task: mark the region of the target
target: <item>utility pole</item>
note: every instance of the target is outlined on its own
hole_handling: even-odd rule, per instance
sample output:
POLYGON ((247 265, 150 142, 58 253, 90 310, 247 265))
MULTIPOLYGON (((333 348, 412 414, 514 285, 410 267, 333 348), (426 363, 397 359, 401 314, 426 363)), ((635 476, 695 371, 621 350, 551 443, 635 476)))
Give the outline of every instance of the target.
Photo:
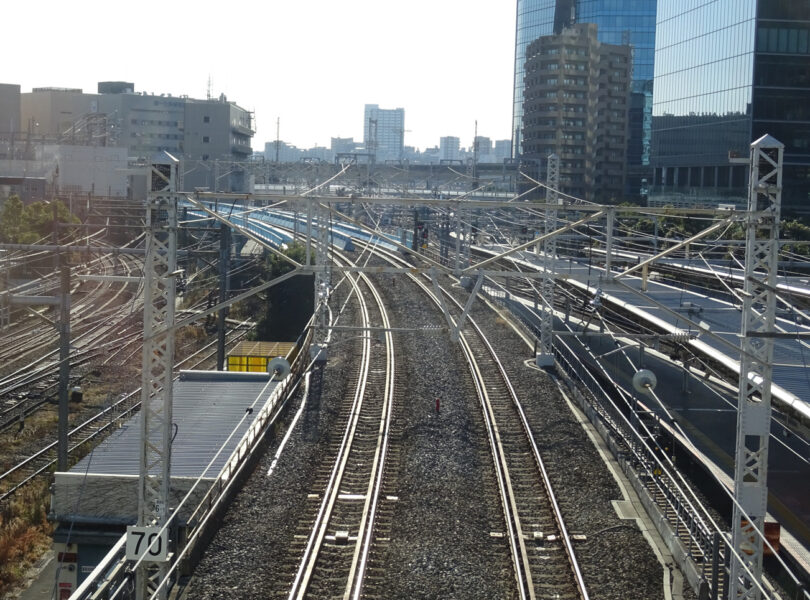
POLYGON ((615 207, 608 207, 606 217, 606 258, 605 267, 606 275, 609 279, 611 275, 612 263, 613 239, 614 235, 615 212, 615 207))
MULTIPOLYGON (((456 209, 454 217, 455 217, 455 263, 454 270, 457 277, 460 273, 461 269, 461 246, 462 228, 460 205, 456 209)), ((468 239, 466 243, 470 244, 473 242, 468 239)))
MULTIPOLYGON (((369 138, 368 149, 371 155, 371 161, 376 163, 377 155, 376 156, 377 144, 377 119, 369 118, 369 138)), ((370 186, 370 181, 366 183, 370 186)))
POLYGON ((419 245, 420 229, 420 225, 419 214, 418 209, 414 209, 413 214, 413 230, 412 249, 414 252, 418 252, 419 245))
POLYGON ((276 139, 275 142, 275 163, 278 164, 279 162, 280 137, 280 117, 277 117, 276 139))
POLYGON ((63 472, 68 470, 68 447, 69 395, 68 391, 70 375, 70 365, 69 361, 70 349, 70 267, 65 261, 62 253, 58 252, 60 283, 60 294, 59 298, 60 314, 58 323, 59 337, 59 375, 58 408, 57 465, 57 470, 63 472))
POLYGON ((779 227, 781 207, 782 173, 784 145, 768 134, 751 144, 749 198, 747 215, 744 287, 741 329, 741 349, 734 487, 735 502, 731 527, 733 547, 740 558, 731 557, 729 600, 760 600, 764 549, 763 540, 757 531, 763 532, 767 507, 768 448, 771 422, 771 396, 775 317, 779 227))
MULTIPOLYGON (((540 351, 536 358, 536 365, 541 366, 554 366, 553 343, 553 323, 554 289, 555 281, 554 277, 556 252, 556 235, 545 239, 543 249, 544 255, 543 260, 542 293, 543 302, 542 311, 540 345, 540 351)), ((546 204, 555 206, 558 202, 559 172, 559 157, 556 153, 548 156, 547 173, 546 204)), ((545 231, 546 235, 552 232, 557 228, 557 208, 550 208, 546 210, 545 231)))
MULTIPOLYGON (((317 362, 321 363, 327 361, 326 342, 328 337, 327 324, 327 305, 331 289, 331 275, 329 266, 328 249, 330 239, 329 222, 329 207, 308 197, 308 245, 311 238, 311 217, 313 213, 313 208, 317 219, 317 237, 315 249, 315 261, 314 294, 316 319, 314 321, 315 330, 313 336, 315 343, 311 351, 312 358, 317 362), (316 202, 314 208, 312 202, 316 202)), ((307 253, 307 266, 309 263, 309 253, 307 253)))
MULTIPOLYGON (((220 223, 220 242, 219 265, 219 293, 218 302, 223 303, 227 300, 228 294, 229 284, 230 240, 231 228, 223 223, 220 223)), ((216 370, 223 370, 225 359, 225 321, 228 310, 226 307, 218 311, 217 316, 217 349, 216 370)))
MULTIPOLYGON (((70 378, 70 294, 70 269, 61 250, 57 250, 54 254, 54 264, 60 280, 60 289, 58 298, 59 314, 57 327, 59 334, 58 404, 57 445, 57 470, 67 472, 68 464, 69 394, 68 390, 70 378)), ((59 233, 58 208, 56 202, 52 202, 53 222, 52 239, 55 246, 59 247, 59 233)))
POLYGON ((472 173, 472 190, 477 189, 478 185, 478 168, 479 146, 479 141, 477 131, 477 120, 475 120, 473 150, 472 173))
POLYGON ((5 258, 0 271, 0 291, 5 292, 0 295, 0 331, 10 326, 10 312, 9 287, 11 264, 9 258, 5 258))

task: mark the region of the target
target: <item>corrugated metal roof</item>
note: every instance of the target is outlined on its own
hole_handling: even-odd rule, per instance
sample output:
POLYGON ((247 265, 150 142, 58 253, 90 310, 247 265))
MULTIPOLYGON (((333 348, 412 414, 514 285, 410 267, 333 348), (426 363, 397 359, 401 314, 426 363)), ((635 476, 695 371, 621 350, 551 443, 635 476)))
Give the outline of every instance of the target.
POLYGON ((229 356, 237 356, 286 357, 289 352, 296 346, 295 342, 278 342, 256 341, 241 341, 229 352, 229 356))
MULTIPOLYGON (((174 383, 173 404, 173 421, 178 427, 172 446, 171 476, 188 477, 215 477, 226 462, 241 438, 266 401, 277 382, 270 382, 269 374, 259 373, 203 371, 198 372, 184 371, 174 383), (205 468, 224 444, 224 449, 210 467, 205 468), (247 408, 253 408, 252 414, 247 414, 247 408)), ((77 473, 120 475, 139 475, 140 415, 136 415, 98 446, 92 454, 79 461, 69 472, 77 473)))

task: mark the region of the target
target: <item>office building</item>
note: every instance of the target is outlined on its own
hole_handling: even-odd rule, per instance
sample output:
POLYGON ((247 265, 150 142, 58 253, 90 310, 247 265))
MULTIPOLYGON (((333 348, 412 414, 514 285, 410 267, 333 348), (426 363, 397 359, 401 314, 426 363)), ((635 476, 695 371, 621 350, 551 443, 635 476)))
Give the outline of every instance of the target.
MULTIPOLYGON (((214 100, 181 99, 183 131, 172 132, 180 136, 182 146, 179 151, 185 162, 184 186, 188 191, 200 186, 221 191, 250 191, 249 178, 243 164, 252 155, 251 140, 253 134, 251 113, 230 101, 224 95, 214 100)), ((176 106, 167 106, 167 110, 174 110, 176 106)))
POLYGON ((134 93, 134 84, 127 82, 100 82, 96 94, 85 93, 80 89, 52 88, 35 88, 29 93, 21 93, 21 119, 26 123, 32 123, 34 138, 58 144, 94 146, 118 146, 126 148, 130 158, 150 158, 164 150, 189 164, 185 165, 183 185, 188 189, 199 187, 217 188, 226 191, 248 191, 244 171, 238 167, 218 169, 213 162, 236 163, 245 161, 251 156, 252 114, 222 95, 217 99, 199 100, 162 94, 134 93))
POLYGON ((21 131, 20 98, 20 86, 15 84, 4 84, 0 83, 0 140, 6 140, 10 139, 10 134, 21 131))
POLYGON ((381 109, 375 104, 366 104, 364 112, 364 145, 368 152, 376 157, 377 162, 402 160, 404 147, 404 108, 388 109, 381 109))
POLYGON ((626 154, 628 170, 625 192, 626 196, 635 197, 644 192, 649 176, 649 151, 650 147, 656 15, 656 0, 518 0, 517 5, 512 137, 512 156, 517 159, 522 151, 524 70, 528 45, 539 37, 561 32, 563 28, 574 23, 596 23, 600 42, 616 45, 630 45, 633 49, 632 85, 629 112, 629 134, 626 154))
POLYGON ((460 138, 453 136, 440 137, 440 147, 439 145, 440 160, 449 161, 455 161, 460 160, 460 138))
POLYGON ((749 155, 751 142, 768 133, 785 144, 782 203, 786 211, 809 214, 810 205, 810 3, 784 0, 701 0, 690 3, 688 9, 678 0, 660 0, 659 7, 655 68, 655 99, 653 111, 652 162, 655 178, 649 199, 651 204, 690 203, 704 205, 727 203, 745 204, 747 195, 748 167, 744 160, 749 155))
POLYGON ((494 148, 493 152, 495 160, 498 162, 500 162, 511 157, 511 140, 496 140, 494 144, 494 148))
POLYGON ((542 177, 547 157, 553 153, 560 157, 559 187, 561 191, 571 196, 601 203, 614 203, 620 201, 624 193, 631 66, 631 47, 599 43, 596 24, 576 24, 563 30, 561 34, 540 37, 528 46, 525 74, 523 130, 523 161, 531 161, 535 177, 542 177))
POLYGON ((304 155, 303 151, 295 146, 280 140, 279 141, 269 142, 265 143, 265 154, 266 160, 270 162, 289 163, 299 162, 304 155))
POLYGON ((359 145, 355 143, 353 138, 349 138, 331 137, 330 148, 333 155, 354 153, 359 145))
POLYGON ((489 137, 481 136, 475 136, 473 143, 473 152, 478 154, 479 161, 483 161, 485 157, 489 158, 492 153, 492 142, 489 137))

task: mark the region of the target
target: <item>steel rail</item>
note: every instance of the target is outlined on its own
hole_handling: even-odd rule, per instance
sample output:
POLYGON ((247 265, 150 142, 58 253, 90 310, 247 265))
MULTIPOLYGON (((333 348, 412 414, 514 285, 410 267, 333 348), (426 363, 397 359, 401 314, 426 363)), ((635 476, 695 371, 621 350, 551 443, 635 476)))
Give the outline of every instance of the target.
MULTIPOLYGON (((343 600, 359 600, 362 590, 371 547, 379 497, 381 492, 388 449, 391 420, 394 399, 395 359, 392 332, 386 331, 384 335, 386 340, 386 364, 385 399, 383 403, 383 412, 378 434, 379 442, 376 448, 372 468, 373 477, 369 482, 363 514, 358 532, 358 539, 349 574, 348 583, 343 600)), ((390 328, 390 321, 381 296, 366 275, 362 275, 370 289, 380 309, 383 327, 390 328)))
MULTIPOLYGON (((553 514, 564 545, 566 549, 566 554, 575 578, 579 593, 583 599, 588 599, 588 595, 570 535, 565 524, 565 520, 560 507, 544 462, 541 456, 531 428, 522 405, 501 362, 490 343, 477 323, 472 318, 468 317, 469 326, 475 329, 481 342, 486 346, 492 360, 497 364, 499 373, 509 391, 515 408, 519 415, 524 432, 529 440, 533 455, 547 493, 548 499, 552 506, 553 514)), ((456 299, 447 294, 459 309, 464 309, 456 299)))
MULTIPOLYGON (((589 598, 582 574, 573 548, 573 544, 546 469, 523 408, 501 362, 483 332, 474 320, 468 315, 459 337, 468 359, 473 377, 480 376, 481 371, 475 360, 470 346, 463 332, 464 328, 471 327, 486 348, 490 358, 496 365, 499 374, 509 392, 513 405, 519 416, 523 430, 528 439, 537 468, 542 480, 563 545, 579 596, 584 600, 589 598)), ((518 546, 522 552, 521 557, 515 557, 516 576, 522 594, 522 580, 531 582, 531 573, 521 530, 518 546), (521 562, 527 570, 528 578, 521 580, 518 571, 521 562)), ((496 470, 499 458, 506 460, 491 405, 488 401, 488 394, 484 393, 481 397, 485 412, 491 415, 493 423, 487 423, 487 428, 491 427, 498 446, 498 451, 493 446, 493 455, 496 460, 496 470)), ((434 302, 440 306, 440 301, 424 283, 420 281, 418 283, 434 302)), ((460 311, 465 307, 443 288, 443 292, 460 311)), ((508 487, 509 493, 509 505, 516 506, 510 483, 508 487)), ((482 379, 476 383, 476 388, 486 390, 485 384, 482 379)), ((381 250, 376 250, 380 254, 384 254, 393 260, 402 261, 399 257, 392 258, 390 254, 381 250)), ((515 508, 514 516, 519 525, 519 517, 515 508)), ((530 583, 531 590, 529 598, 534 598, 534 591, 530 583)), ((503 473, 508 479, 508 469, 504 469, 503 473)), ((416 276, 410 275, 412 279, 416 280, 416 276)))
MULTIPOLYGON (((534 600, 535 596, 530 564, 515 496, 496 422, 489 399, 484 378, 473 352, 465 335, 460 331, 459 340, 480 401, 494 466, 509 542, 510 552, 514 569, 515 580, 521 600, 534 600)), ((441 301, 428 286, 414 276, 410 276, 414 281, 434 303, 442 311, 441 301)))
POLYGON ((521 598, 533 600, 535 595, 528 550, 526 546, 522 525, 502 442, 483 374, 475 357, 474 352, 465 336, 461 334, 459 339, 479 397, 499 486, 506 524, 509 532, 510 544, 518 589, 521 598))
MULTIPOLYGON (((482 405, 484 416, 484 423, 490 443, 490 448, 507 530, 516 583, 521 600, 533 600, 535 596, 530 567, 519 515, 503 450, 499 445, 497 426, 493 415, 488 413, 488 394, 483 376, 462 332, 459 339, 470 369, 473 382, 482 405)), ((441 311, 442 303, 428 286, 415 275, 408 275, 416 283, 441 311)), ((400 258, 376 248, 375 252, 390 262, 405 262, 400 258)))
MULTIPOLYGON (((362 351, 359 370, 359 377, 355 390, 350 413, 350 418, 344 431, 335 461, 331 470, 327 485, 302 557, 288 596, 289 600, 303 600, 309 586, 326 532, 327 525, 339 492, 339 486, 344 475, 356 429, 359 421, 361 408, 363 403, 371 358, 371 345, 368 337, 364 337, 362 343, 362 351)), ((356 279, 348 278, 356 293, 360 306, 360 312, 363 326, 367 328, 370 324, 367 306, 356 279)))

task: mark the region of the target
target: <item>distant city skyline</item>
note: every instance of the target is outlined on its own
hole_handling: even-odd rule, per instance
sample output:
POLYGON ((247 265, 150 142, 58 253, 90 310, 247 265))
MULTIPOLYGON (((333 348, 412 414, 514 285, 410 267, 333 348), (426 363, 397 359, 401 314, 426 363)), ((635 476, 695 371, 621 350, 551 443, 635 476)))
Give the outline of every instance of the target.
POLYGON ((25 93, 36 87, 69 87, 95 94, 98 81, 130 81, 137 91, 205 99, 210 76, 212 96, 224 95, 255 114, 256 132, 252 146, 257 151, 276 138, 276 122, 280 117, 280 139, 298 147, 329 146, 331 137, 363 139, 364 104, 405 108, 404 144, 422 149, 439 145, 439 137, 458 136, 463 147, 472 144, 477 119, 479 134, 495 139, 510 139, 515 17, 514 3, 494 3, 483 0, 445 0, 440 3, 417 0, 396 7, 396 22, 381 11, 379 2, 360 0, 340 4, 319 0, 302 3, 244 3, 224 21, 208 3, 143 1, 136 10, 119 11, 98 0, 49 4, 46 19, 32 3, 13 3, 3 8, 6 21, 14 24, 3 41, 15 51, 4 61, 0 83, 19 84, 25 93))

